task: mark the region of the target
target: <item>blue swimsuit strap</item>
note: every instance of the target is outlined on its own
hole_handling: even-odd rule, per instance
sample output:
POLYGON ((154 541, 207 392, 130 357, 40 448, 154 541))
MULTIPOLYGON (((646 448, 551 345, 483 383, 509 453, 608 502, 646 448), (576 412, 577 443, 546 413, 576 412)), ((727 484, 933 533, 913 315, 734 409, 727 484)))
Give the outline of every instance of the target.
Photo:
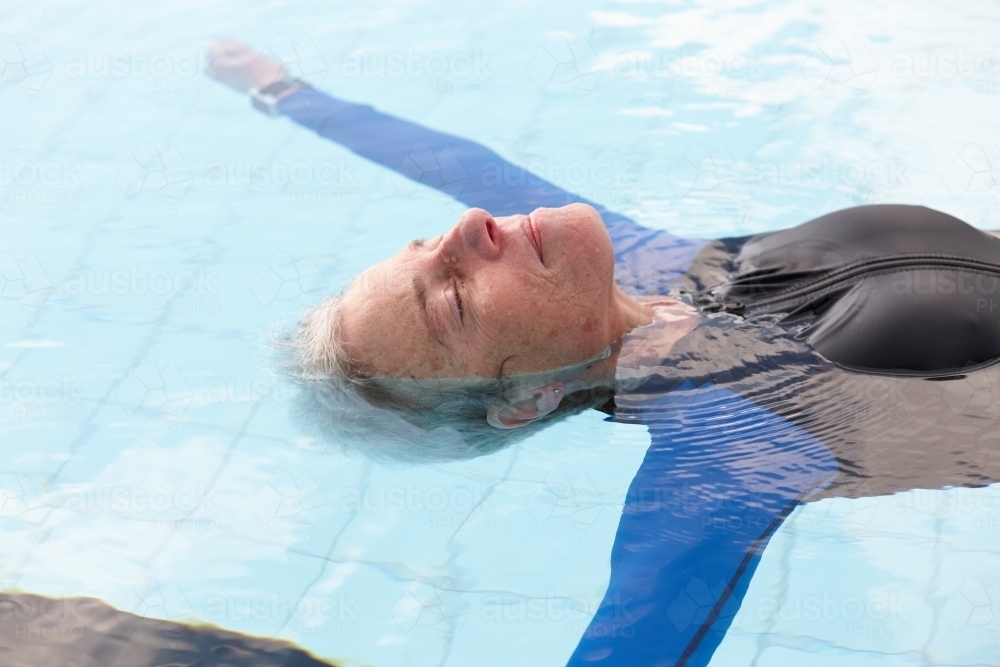
POLYGON ((680 239, 665 231, 648 229, 630 219, 571 193, 507 161, 491 150, 470 140, 439 132, 380 112, 369 106, 339 100, 314 89, 301 89, 279 100, 277 110, 297 123, 369 160, 393 170, 417 182, 439 190, 469 206, 482 208, 497 216, 526 213, 537 207, 557 207, 576 202, 588 203, 597 209, 607 226, 616 251, 617 281, 625 288, 637 293, 661 293, 672 284, 691 263, 705 241, 680 239))
MULTIPOLYGON (((612 552, 612 572, 607 594, 569 662, 574 667, 596 664, 636 667, 673 664, 706 665, 739 606, 762 551, 772 533, 795 506, 827 483, 838 466, 829 450, 802 429, 735 394, 711 385, 650 398, 640 403, 634 415, 651 430, 652 444, 628 492, 612 552)), ((278 102, 279 113, 370 160, 449 195, 471 207, 482 207, 497 216, 587 201, 505 161, 494 152, 472 141, 435 131, 310 89, 300 89, 278 102)), ((663 292, 688 267, 705 242, 680 239, 664 231, 647 229, 626 217, 592 203, 606 221, 616 252, 616 279, 634 292, 663 292)))

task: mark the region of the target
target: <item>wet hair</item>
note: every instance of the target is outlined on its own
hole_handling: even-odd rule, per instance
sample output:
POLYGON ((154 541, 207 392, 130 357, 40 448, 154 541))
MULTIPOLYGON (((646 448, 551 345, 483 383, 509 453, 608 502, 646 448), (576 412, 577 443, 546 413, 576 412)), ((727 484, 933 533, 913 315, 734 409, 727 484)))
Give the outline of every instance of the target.
POLYGON ((293 409, 298 422, 309 433, 345 453, 359 453, 381 462, 429 463, 468 459, 492 453, 526 438, 571 415, 611 403, 614 393, 613 387, 600 385, 566 394, 556 410, 517 429, 498 429, 486 421, 489 408, 509 396, 513 390, 530 385, 539 386, 554 381, 575 377, 606 354, 575 365, 540 374, 529 374, 490 379, 417 380, 374 377, 364 372, 340 342, 338 310, 342 299, 334 295, 303 314, 295 328, 277 337, 282 352, 282 366, 297 388, 293 409))

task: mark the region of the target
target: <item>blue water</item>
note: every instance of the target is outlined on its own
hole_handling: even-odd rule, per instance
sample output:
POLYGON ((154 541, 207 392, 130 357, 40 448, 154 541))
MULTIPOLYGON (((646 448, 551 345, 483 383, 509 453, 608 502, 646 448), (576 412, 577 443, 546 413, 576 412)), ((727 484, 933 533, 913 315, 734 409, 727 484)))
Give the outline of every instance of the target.
MULTIPOLYGON (((201 74, 208 40, 231 35, 271 53, 321 89, 481 143, 558 184, 651 226, 702 239, 782 228, 847 205, 881 202, 925 203, 984 228, 999 228, 1000 9, 993 3, 914 7, 908 3, 545 3, 211 3, 42 2, 0 6, 0 160, 2 383, 0 387, 0 587, 54 596, 91 595, 133 613, 289 639, 323 657, 376 665, 560 665, 570 656, 607 586, 609 555, 624 495, 650 441, 646 431, 581 414, 514 448, 467 463, 392 470, 334 453, 301 436, 289 418, 289 390, 268 370, 267 332, 412 238, 449 228, 462 207, 439 193, 416 187, 285 121, 269 119, 201 74)), ((1000 611, 1000 493, 996 486, 821 502, 800 507, 775 535, 712 665, 995 665, 1000 611)), ((954 410, 996 391, 996 384, 950 388, 954 410)))

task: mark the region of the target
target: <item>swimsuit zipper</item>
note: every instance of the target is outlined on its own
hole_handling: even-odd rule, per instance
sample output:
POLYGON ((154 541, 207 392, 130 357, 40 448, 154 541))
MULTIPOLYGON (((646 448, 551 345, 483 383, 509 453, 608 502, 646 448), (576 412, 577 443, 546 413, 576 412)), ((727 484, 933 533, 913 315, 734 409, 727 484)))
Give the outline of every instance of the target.
POLYGON ((829 275, 802 286, 791 288, 773 295, 741 302, 737 304, 738 308, 744 311, 798 298, 823 290, 866 273, 913 266, 924 266, 938 268, 948 268, 971 269, 1000 274, 1000 266, 985 262, 961 257, 926 254, 917 254, 884 259, 868 260, 856 265, 835 271, 829 275))

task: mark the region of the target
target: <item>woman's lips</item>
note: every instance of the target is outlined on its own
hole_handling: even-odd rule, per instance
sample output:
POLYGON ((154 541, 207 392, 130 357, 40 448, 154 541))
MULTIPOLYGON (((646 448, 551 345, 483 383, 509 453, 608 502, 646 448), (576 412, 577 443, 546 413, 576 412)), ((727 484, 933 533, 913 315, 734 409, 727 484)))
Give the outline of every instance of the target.
POLYGON ((540 232, 529 215, 525 217, 525 218, 521 226, 526 236, 538 255, 540 261, 544 264, 541 240, 540 232))

